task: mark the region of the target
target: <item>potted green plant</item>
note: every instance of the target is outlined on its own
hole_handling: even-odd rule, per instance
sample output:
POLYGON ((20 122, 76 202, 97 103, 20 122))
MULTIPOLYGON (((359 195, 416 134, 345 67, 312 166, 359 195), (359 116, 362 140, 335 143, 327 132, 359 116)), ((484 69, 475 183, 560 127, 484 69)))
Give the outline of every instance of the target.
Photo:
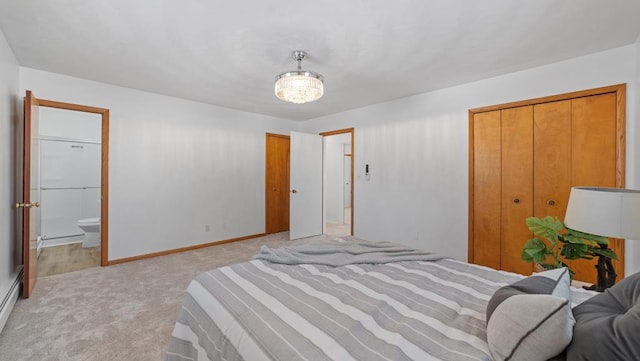
POLYGON ((526 219, 526 224, 535 236, 526 242, 521 253, 521 258, 527 262, 532 262, 539 265, 545 270, 563 267, 568 267, 572 278, 574 273, 567 265, 564 261, 568 260, 583 259, 592 260, 597 254, 617 260, 617 256, 615 252, 607 248, 609 242, 608 238, 591 234, 581 232, 567 228, 565 224, 556 217, 547 216, 542 218, 534 217, 530 217, 526 219))

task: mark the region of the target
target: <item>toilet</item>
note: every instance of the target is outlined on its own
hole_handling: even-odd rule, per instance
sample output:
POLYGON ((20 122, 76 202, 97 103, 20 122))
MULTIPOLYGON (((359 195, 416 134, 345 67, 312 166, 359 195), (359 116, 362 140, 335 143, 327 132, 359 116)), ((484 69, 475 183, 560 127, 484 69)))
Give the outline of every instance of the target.
POLYGON ((82 247, 84 248, 95 247, 100 246, 100 217, 90 218, 78 220, 77 226, 83 230, 84 234, 83 242, 82 247))

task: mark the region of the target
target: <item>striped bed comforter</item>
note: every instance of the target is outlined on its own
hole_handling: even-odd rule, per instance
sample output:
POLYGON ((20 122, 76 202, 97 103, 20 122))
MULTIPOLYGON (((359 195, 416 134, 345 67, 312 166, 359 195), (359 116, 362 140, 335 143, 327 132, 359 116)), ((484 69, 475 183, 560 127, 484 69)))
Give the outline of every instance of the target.
MULTIPOLYGON (((166 360, 341 360, 491 360, 486 342, 485 321, 486 304, 495 290, 504 285, 517 281, 521 276, 448 259, 433 261, 408 261, 379 264, 355 264, 336 267, 312 264, 286 265, 257 260, 216 269, 199 275, 189 286, 166 355, 166 360)), ((588 292, 574 290, 574 302, 578 303, 590 296, 588 292)))

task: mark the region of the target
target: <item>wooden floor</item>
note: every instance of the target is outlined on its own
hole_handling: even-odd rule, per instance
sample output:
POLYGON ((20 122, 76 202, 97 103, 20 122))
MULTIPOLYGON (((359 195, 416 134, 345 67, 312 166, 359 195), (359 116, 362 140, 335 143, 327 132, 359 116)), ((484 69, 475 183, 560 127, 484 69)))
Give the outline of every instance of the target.
POLYGON ((38 276, 41 277, 70 272, 93 267, 100 266, 100 247, 83 248, 81 243, 73 243, 64 245, 43 248, 38 259, 38 276))

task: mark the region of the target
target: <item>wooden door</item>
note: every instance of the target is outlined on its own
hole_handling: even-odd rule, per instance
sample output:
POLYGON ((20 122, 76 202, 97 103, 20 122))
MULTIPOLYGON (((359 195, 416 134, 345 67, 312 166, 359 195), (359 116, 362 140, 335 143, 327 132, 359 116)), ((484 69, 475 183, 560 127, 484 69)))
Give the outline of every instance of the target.
POLYGON ((289 230, 289 188, 289 168, 290 146, 290 136, 266 133, 266 185, 265 194, 266 210, 265 233, 270 234, 289 230))
MULTIPOLYGON (((535 156, 534 167, 534 216, 539 217, 551 216, 563 220, 572 183, 571 178, 571 161, 572 153, 570 140, 571 136, 571 100, 565 100, 534 105, 534 152, 535 156)), ((571 262, 566 263, 571 267, 571 262)))
POLYGON ((470 209, 470 238, 473 243, 470 247, 470 261, 482 265, 497 269, 501 268, 501 131, 501 113, 499 110, 474 114, 470 128, 473 143, 471 148, 474 154, 470 158, 470 175, 472 179, 470 189, 471 196, 470 209))
POLYGON ((521 258, 521 253, 524 245, 531 236, 525 221, 529 217, 533 215, 533 156, 534 152, 533 141, 533 106, 524 106, 502 110, 501 133, 502 150, 501 155, 502 194, 501 207, 502 230, 501 241, 501 269, 522 274, 531 274, 533 268, 531 263, 524 262, 521 258))
MULTIPOLYGON (((617 168, 616 143, 618 139, 616 117, 616 93, 608 93, 573 99, 571 104, 572 120, 571 147, 572 154, 571 163, 572 186, 612 187, 623 186, 617 184, 617 168)), ((595 260, 591 262, 584 260, 573 261, 571 267, 576 273, 574 279, 595 284, 596 279, 595 260)), ((611 247, 619 256, 624 257, 623 241, 612 241, 611 247)), ((618 274, 622 276, 624 270, 622 260, 613 264, 618 274)))
POLYGON ((22 203, 17 203, 16 208, 21 209, 23 213, 22 233, 23 237, 23 265, 24 269, 23 284, 23 297, 28 298, 32 293, 37 280, 37 244, 40 223, 38 210, 39 204, 38 190, 39 192, 38 165, 39 156, 38 145, 38 123, 39 117, 38 106, 38 101, 31 91, 27 90, 24 102, 23 158, 23 188, 22 203))
POLYGON ((571 177, 571 166, 572 152, 571 145, 572 123, 571 100, 565 100, 534 105, 534 152, 535 156, 534 167, 534 214, 537 217, 554 216, 563 221, 572 182, 571 177))
MULTIPOLYGON (((522 169, 516 169, 519 157, 527 151, 518 148, 518 144, 528 147, 528 143, 522 139, 525 133, 517 127, 518 122, 507 122, 506 119, 517 119, 525 107, 533 106, 533 215, 539 217, 551 215, 563 220, 571 186, 593 186, 624 187, 625 141, 625 108, 626 86, 621 84, 612 86, 474 109, 469 110, 469 261, 495 268, 515 267, 521 257, 512 240, 520 241, 524 234, 511 226, 526 221, 524 207, 515 207, 513 202, 518 183, 528 187, 525 172, 530 161, 521 158, 522 169), (509 135, 512 131, 519 134, 512 139, 509 135)), ((592 264, 582 259, 569 264, 577 273, 576 279, 595 283, 595 270, 592 264)), ((620 241, 613 241, 612 247, 621 259, 614 264, 621 279, 624 269, 624 244, 620 241)), ((530 270, 523 268, 516 271, 527 275, 530 270)))

